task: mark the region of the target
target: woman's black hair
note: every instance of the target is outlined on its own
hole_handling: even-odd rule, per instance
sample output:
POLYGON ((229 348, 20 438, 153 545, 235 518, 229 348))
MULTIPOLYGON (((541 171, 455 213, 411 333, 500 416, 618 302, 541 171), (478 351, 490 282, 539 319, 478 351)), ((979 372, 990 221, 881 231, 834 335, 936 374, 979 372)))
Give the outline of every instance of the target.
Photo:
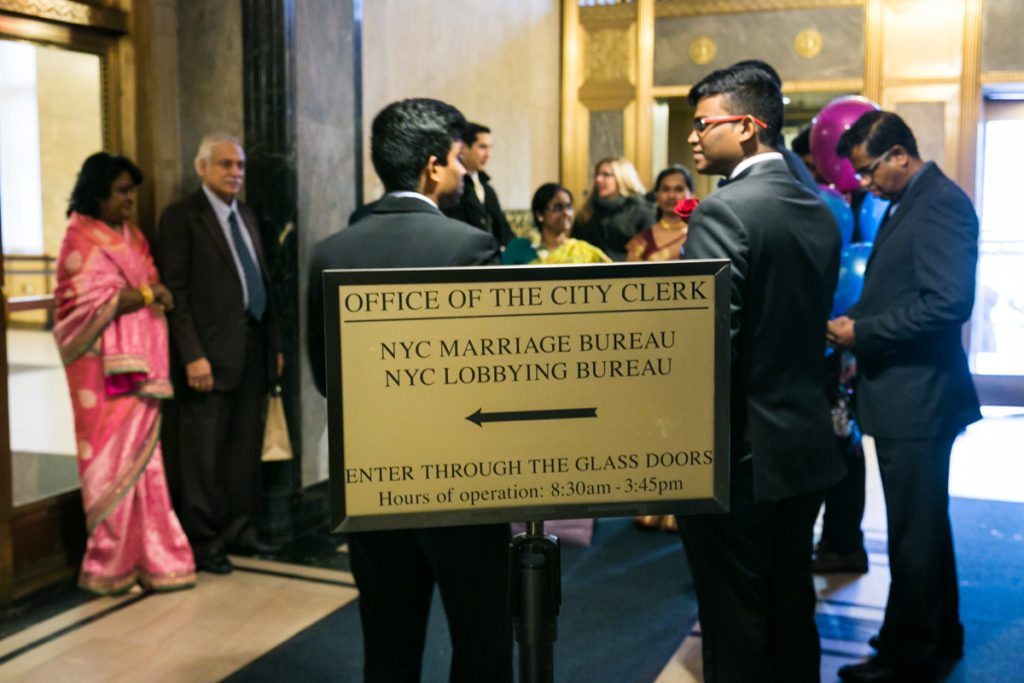
POLYGON ((130 160, 125 157, 104 152, 99 152, 92 155, 85 160, 80 170, 72 193, 67 211, 68 217, 73 211, 96 218, 100 218, 99 200, 110 198, 113 183, 123 173, 127 171, 136 187, 143 181, 143 175, 140 169, 130 160))
POLYGON ((669 175, 678 174, 683 175, 686 186, 691 193, 694 192, 694 186, 692 174, 686 167, 678 164, 672 164, 661 171, 657 176, 652 191, 657 192, 663 179, 669 175))
POLYGON ((533 196, 531 203, 531 213, 535 225, 538 229, 542 229, 542 223, 538 219, 536 215, 544 213, 547 208, 548 203, 556 196, 559 191, 565 192, 569 197, 571 203, 574 199, 571 191, 567 188, 557 183, 551 182, 542 185, 538 188, 533 196))

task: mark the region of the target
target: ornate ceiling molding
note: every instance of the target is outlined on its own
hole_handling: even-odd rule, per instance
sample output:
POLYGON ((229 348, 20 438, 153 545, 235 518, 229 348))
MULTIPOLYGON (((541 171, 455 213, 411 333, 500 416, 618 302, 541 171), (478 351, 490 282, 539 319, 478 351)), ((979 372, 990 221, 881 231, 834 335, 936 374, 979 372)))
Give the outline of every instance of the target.
POLYGON ((636 20, 637 14, 636 3, 622 3, 614 5, 580 7, 580 19, 581 23, 588 26, 598 24, 610 23, 615 24, 627 24, 636 20))
POLYGON ((0 0, 0 12, 50 21, 68 25, 93 27, 121 33, 127 32, 129 23, 127 14, 121 10, 95 6, 69 0, 0 0))
POLYGON ((806 9, 815 9, 845 7, 863 7, 866 0, 656 0, 655 11, 657 17, 676 17, 704 15, 806 9))

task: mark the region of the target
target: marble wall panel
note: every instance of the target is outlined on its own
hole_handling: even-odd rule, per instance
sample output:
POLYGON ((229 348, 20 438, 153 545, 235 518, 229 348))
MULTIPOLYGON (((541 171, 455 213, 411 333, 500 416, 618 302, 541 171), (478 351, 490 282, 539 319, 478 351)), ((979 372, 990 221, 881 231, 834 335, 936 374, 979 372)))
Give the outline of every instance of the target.
MULTIPOLYGON (((945 121, 946 105, 942 102, 900 102, 895 105, 895 111, 907 124, 913 132, 917 143, 920 157, 926 161, 933 161, 944 167, 945 153, 945 121)), ((952 174, 956 169, 944 169, 952 174)))
POLYGON ((983 7, 984 14, 983 25, 982 60, 982 72, 1003 71, 1024 71, 1024 41, 1020 35, 1024 26, 1024 3, 1019 0, 985 0, 983 7))
POLYGON ((744 59, 755 58, 769 62, 778 70, 784 81, 859 78, 863 76, 864 12, 862 8, 846 7, 706 15, 689 17, 671 17, 657 18, 655 26, 654 85, 659 86, 694 84, 711 71, 744 59), (814 29, 822 35, 821 53, 811 59, 799 56, 794 47, 797 34, 806 29, 814 29), (707 64, 695 64, 689 57, 690 45, 699 37, 711 38, 716 48, 714 55, 707 64))
POLYGON ((434 97, 454 104, 470 119, 491 127, 494 147, 487 169, 504 209, 528 209, 533 192, 540 184, 559 179, 561 71, 561 3, 557 0, 517 0, 513 2, 482 2, 478 0, 444 0, 444 11, 439 11, 437 0, 364 0, 363 59, 364 198, 367 202, 379 196, 383 189, 372 168, 369 155, 369 130, 373 117, 387 104, 405 97, 434 97))
POLYGON ((589 117, 589 167, 591 174, 597 162, 602 158, 622 156, 624 148, 624 114, 622 110, 614 111, 591 111, 589 117))
POLYGON ((963 38, 964 0, 902 0, 885 4, 883 11, 883 79, 888 82, 898 79, 958 79, 963 67, 963 38))
POLYGON ((151 185, 152 197, 153 225, 140 226, 144 230, 155 230, 155 223, 160 211, 181 196, 183 180, 191 188, 195 184, 191 161, 194 157, 196 141, 192 149, 184 150, 182 145, 180 123, 183 109, 193 107, 192 101, 181 101, 179 90, 178 0, 151 0, 149 4, 149 57, 143 63, 148 64, 149 72, 142 77, 147 86, 144 93, 140 88, 140 97, 148 98, 148 105, 139 114, 149 118, 142 123, 150 132, 150 174, 145 183, 151 185))
POLYGON ((244 127, 241 3, 218 0, 189 0, 178 2, 178 79, 180 111, 180 185, 183 192, 199 187, 192 164, 202 135, 212 132, 226 132, 242 138, 244 127))
MULTIPOLYGON (((353 0, 304 0, 296 4, 295 32, 298 201, 299 272, 298 277, 302 338, 306 327, 307 313, 305 309, 309 257, 315 243, 346 225, 348 216, 356 206, 357 180, 356 166, 359 162, 357 107, 359 95, 355 78, 353 0)), ((314 386, 308 371, 304 369, 302 375, 302 485, 307 486, 328 478, 326 403, 314 386)), ((303 341, 300 355, 303 366, 309 367, 303 341)))

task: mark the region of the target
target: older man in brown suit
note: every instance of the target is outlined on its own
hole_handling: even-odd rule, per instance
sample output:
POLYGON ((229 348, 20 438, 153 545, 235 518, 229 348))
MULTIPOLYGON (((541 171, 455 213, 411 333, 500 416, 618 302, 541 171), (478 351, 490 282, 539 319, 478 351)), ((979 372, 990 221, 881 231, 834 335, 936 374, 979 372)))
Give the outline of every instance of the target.
POLYGON ((169 318, 179 420, 179 515, 194 550, 198 569, 219 573, 231 572, 226 550, 251 553, 270 550, 258 539, 251 521, 258 505, 261 445, 267 394, 283 367, 280 336, 275 322, 266 263, 255 213, 237 198, 244 180, 245 154, 238 139, 218 133, 204 137, 194 164, 202 183, 200 189, 165 209, 158 225, 156 259, 164 282, 174 295, 177 306, 169 318))

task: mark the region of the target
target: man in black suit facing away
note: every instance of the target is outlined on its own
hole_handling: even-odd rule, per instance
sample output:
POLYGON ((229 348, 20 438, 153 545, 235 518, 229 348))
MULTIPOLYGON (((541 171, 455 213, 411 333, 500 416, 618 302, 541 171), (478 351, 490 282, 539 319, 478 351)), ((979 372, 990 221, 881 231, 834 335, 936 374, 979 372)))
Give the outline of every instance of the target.
POLYGON ((840 668, 840 677, 848 681, 932 680, 963 654, 963 628, 959 620, 957 577, 948 508, 948 479, 952 442, 964 427, 981 417, 961 338, 961 329, 973 310, 979 224, 969 197, 933 163, 921 161, 912 131, 896 114, 880 111, 867 113, 839 138, 837 153, 850 159, 864 188, 892 202, 874 243, 860 300, 843 316, 829 322, 829 339, 856 352, 859 366, 858 408, 864 431, 874 437, 887 511, 891 581, 884 622, 875 642, 879 654, 863 663, 840 668))
MULTIPOLYGON (((348 536, 352 569, 360 594, 360 615, 364 632, 365 681, 419 681, 430 603, 435 580, 439 587, 453 646, 450 681, 512 681, 512 633, 507 609, 509 525, 504 524, 353 533, 348 536)), ((394 103, 379 113, 372 124, 371 149, 372 162, 387 191, 369 216, 317 244, 312 257, 309 288, 309 358, 320 393, 326 393, 322 270, 343 268, 392 268, 497 264, 500 246, 490 234, 444 216, 438 206, 457 199, 466 173, 459 159, 463 118, 458 109, 437 100, 412 99, 394 103)))
POLYGON ((203 184, 194 193, 165 208, 159 220, 156 241, 156 261, 163 280, 175 296, 176 308, 168 313, 179 427, 178 442, 179 495, 176 501, 179 515, 194 552, 198 569, 227 574, 232 568, 225 551, 255 553, 273 550, 258 539, 252 521, 259 504, 261 453, 267 395, 284 367, 257 215, 237 197, 245 177, 245 153, 236 137, 214 133, 203 138, 194 165, 203 184))
POLYGON ((841 237, 827 206, 795 179, 774 146, 783 119, 781 90, 762 69, 742 65, 712 72, 692 89, 688 98, 696 108, 693 131, 689 137, 698 173, 727 176, 717 191, 702 202, 691 218, 685 258, 731 260, 731 480, 729 513, 680 516, 679 523, 698 598, 705 681, 736 683, 759 681, 818 681, 820 665, 820 645, 814 618, 816 599, 811 571, 813 525, 825 490, 845 473, 835 446, 824 376, 824 334, 838 274, 841 237))
POLYGON ((490 233, 503 245, 507 244, 513 236, 511 229, 505 217, 496 193, 490 184, 490 176, 483 170, 489 160, 492 148, 491 130, 487 127, 476 123, 467 123, 462 135, 463 145, 460 159, 466 170, 464 190, 459 200, 453 206, 443 209, 444 214, 451 218, 467 223, 490 233))

